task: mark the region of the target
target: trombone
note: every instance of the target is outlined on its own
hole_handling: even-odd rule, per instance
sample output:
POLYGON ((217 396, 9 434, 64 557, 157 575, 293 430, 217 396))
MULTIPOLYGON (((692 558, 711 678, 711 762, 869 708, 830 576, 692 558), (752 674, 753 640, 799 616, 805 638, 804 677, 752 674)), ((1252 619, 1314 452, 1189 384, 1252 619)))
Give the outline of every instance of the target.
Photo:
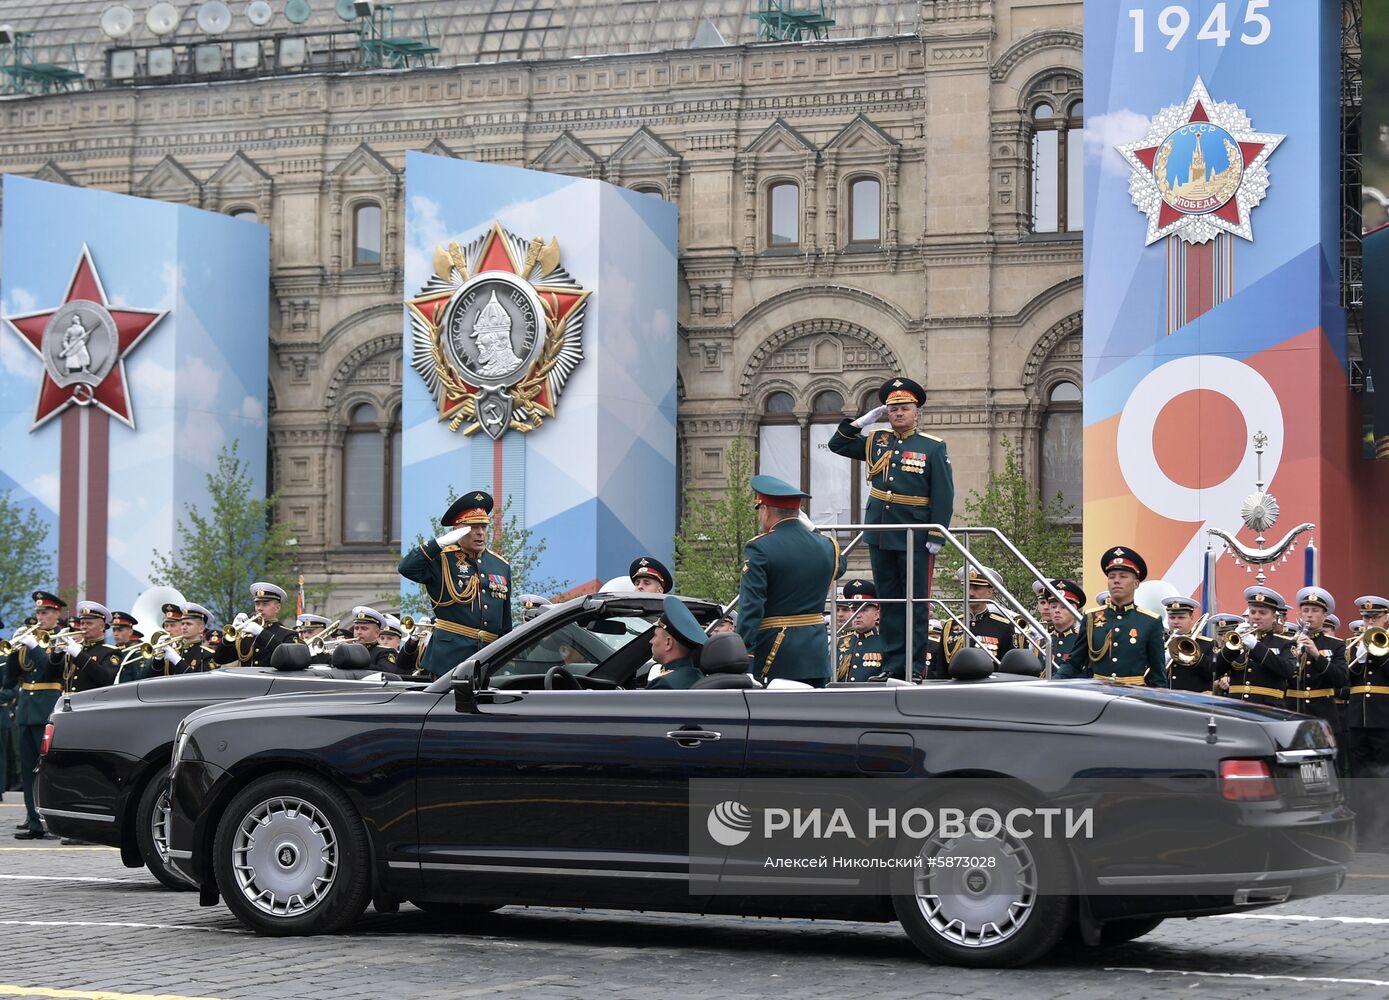
POLYGON ((1389 630, 1376 626, 1365 630, 1361 634, 1350 639, 1346 645, 1346 657, 1349 662, 1353 662, 1359 656, 1352 657, 1350 651, 1352 646, 1363 649, 1370 657, 1383 658, 1389 655, 1389 630))
POLYGON ((317 634, 305 642, 309 649, 311 655, 318 655, 331 651, 338 643, 355 640, 345 638, 337 639, 330 638, 333 632, 340 624, 343 619, 340 618, 321 628, 317 634))
POLYGON ((1194 667, 1200 660, 1203 654, 1198 637, 1201 630, 1205 625, 1211 614, 1207 613, 1197 620, 1189 633, 1172 635, 1166 640, 1165 647, 1171 662, 1187 668, 1194 667))

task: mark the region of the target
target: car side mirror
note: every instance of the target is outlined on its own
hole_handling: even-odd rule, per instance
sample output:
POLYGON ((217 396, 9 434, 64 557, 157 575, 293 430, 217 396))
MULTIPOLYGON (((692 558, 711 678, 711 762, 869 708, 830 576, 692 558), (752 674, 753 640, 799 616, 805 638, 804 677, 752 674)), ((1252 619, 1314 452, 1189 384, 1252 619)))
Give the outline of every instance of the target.
POLYGON ((456 669, 453 675, 452 684, 456 711, 462 713, 478 713, 477 697, 478 663, 474 658, 466 661, 456 669))

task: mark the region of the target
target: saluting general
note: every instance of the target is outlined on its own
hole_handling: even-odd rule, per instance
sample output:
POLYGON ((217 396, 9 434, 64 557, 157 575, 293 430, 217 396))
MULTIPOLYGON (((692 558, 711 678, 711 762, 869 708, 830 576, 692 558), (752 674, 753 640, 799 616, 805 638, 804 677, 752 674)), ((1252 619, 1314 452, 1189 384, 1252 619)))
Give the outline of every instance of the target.
POLYGON ((441 537, 427 541, 406 554, 399 564, 399 575, 423 585, 434 609, 433 632, 422 659, 423 667, 432 677, 442 676, 512 628, 510 567, 506 560, 487 547, 487 530, 494 502, 489 494, 475 490, 456 500, 445 513, 440 523, 448 529, 441 537))
MULTIPOLYGON (((870 488, 865 523, 888 525, 938 524, 948 528, 953 513, 953 475, 944 440, 916 430, 920 406, 925 400, 925 390, 912 379, 898 377, 885 382, 878 392, 881 405, 855 420, 843 420, 828 444, 832 452, 864 463, 870 488), (887 415, 889 430, 874 430, 864 437, 860 430, 887 415)), ((903 600, 907 594, 907 537, 905 531, 868 532, 869 555, 878 597, 882 600, 883 667, 890 676, 906 679, 906 612, 903 600)), ((914 598, 928 598, 933 558, 944 542, 939 532, 914 531, 913 584, 910 591, 914 598)), ((929 606, 920 603, 913 607, 913 658, 923 657, 929 638, 929 606)))
POLYGON ((826 596, 841 568, 838 543, 813 531, 799 520, 800 501, 809 495, 774 477, 758 474, 749 482, 755 494, 761 533, 745 545, 740 580, 737 630, 754 659, 754 674, 764 681, 782 677, 822 687, 831 679, 831 665, 823 611, 826 596))

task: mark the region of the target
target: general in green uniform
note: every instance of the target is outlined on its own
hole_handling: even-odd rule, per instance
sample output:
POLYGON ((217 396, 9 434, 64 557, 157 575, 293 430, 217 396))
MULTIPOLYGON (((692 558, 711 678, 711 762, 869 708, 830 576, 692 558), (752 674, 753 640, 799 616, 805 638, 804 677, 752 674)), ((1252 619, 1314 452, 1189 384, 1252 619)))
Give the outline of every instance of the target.
POLYGON ((774 477, 762 475, 752 477, 751 488, 756 494, 761 533, 745 545, 740 580, 737 630, 752 655, 755 676, 765 681, 780 678, 800 681, 819 687, 831 680, 830 654, 824 619, 825 598, 842 567, 837 542, 814 532, 799 520, 800 501, 809 495, 774 477))
POLYGON ((1147 575, 1146 561, 1131 548, 1115 547, 1104 552, 1100 561, 1108 583, 1107 599, 1103 606, 1087 615, 1085 628, 1088 661, 1094 678, 1132 685, 1167 687, 1163 625, 1160 616, 1133 603, 1137 586, 1147 575))
POLYGON ((689 689, 703 677, 694 660, 708 638, 689 609, 677 597, 667 596, 663 602, 663 615, 653 630, 650 641, 653 658, 665 671, 647 686, 651 689, 689 689))
POLYGON ((486 547, 488 522, 495 502, 487 492, 473 491, 452 503, 441 520, 446 533, 415 548, 404 556, 399 565, 400 575, 424 586, 434 611, 434 626, 422 660, 424 668, 434 678, 447 673, 512 628, 510 567, 506 560, 486 547))
POLYGON ((843 599, 852 612, 847 633, 842 635, 836 646, 836 681, 861 682, 884 676, 882 639, 879 629, 879 607, 876 601, 876 591, 871 581, 851 580, 843 586, 843 599))
MULTIPOLYGON (((25 820, 17 828, 16 839, 42 839, 46 837, 34 798, 34 773, 38 763, 44 729, 62 691, 62 667, 54 664, 45 645, 39 644, 40 635, 32 631, 17 640, 7 659, 1 688, 19 690, 15 713, 21 778, 26 814, 25 820)), ((66 602, 50 592, 36 591, 31 595, 35 603, 36 630, 42 631, 44 639, 57 628, 59 615, 66 602)))

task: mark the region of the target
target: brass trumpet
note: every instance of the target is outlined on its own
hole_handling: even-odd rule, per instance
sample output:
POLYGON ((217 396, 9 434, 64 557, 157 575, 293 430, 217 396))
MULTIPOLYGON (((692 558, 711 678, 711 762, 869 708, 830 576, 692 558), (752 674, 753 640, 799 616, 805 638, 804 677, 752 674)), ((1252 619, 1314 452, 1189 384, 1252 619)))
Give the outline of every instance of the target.
POLYGON ((402 629, 406 640, 413 638, 422 638, 426 634, 431 633, 435 626, 433 619, 421 619, 418 623, 412 616, 406 615, 401 620, 402 629))
MULTIPOLYGON (((223 636, 226 641, 235 642, 245 637, 246 633, 239 629, 235 628, 229 624, 223 629, 223 636)), ((254 623, 263 627, 267 624, 262 615, 257 614, 252 617, 245 623, 254 623)))
POLYGON ((1248 653, 1243 644, 1243 637, 1255 628, 1252 624, 1245 623, 1227 633, 1223 643, 1223 650, 1226 660, 1235 663, 1245 663, 1248 659, 1248 653))
POLYGON ((1194 667, 1202 657, 1202 651, 1198 641, 1194 635, 1181 634, 1170 637, 1165 644, 1167 652, 1173 662, 1184 667, 1194 667))
POLYGON ((130 663, 138 659, 148 658, 161 653, 170 645, 179 640, 161 629, 153 632, 147 640, 131 647, 121 658, 118 669, 122 669, 130 663))

